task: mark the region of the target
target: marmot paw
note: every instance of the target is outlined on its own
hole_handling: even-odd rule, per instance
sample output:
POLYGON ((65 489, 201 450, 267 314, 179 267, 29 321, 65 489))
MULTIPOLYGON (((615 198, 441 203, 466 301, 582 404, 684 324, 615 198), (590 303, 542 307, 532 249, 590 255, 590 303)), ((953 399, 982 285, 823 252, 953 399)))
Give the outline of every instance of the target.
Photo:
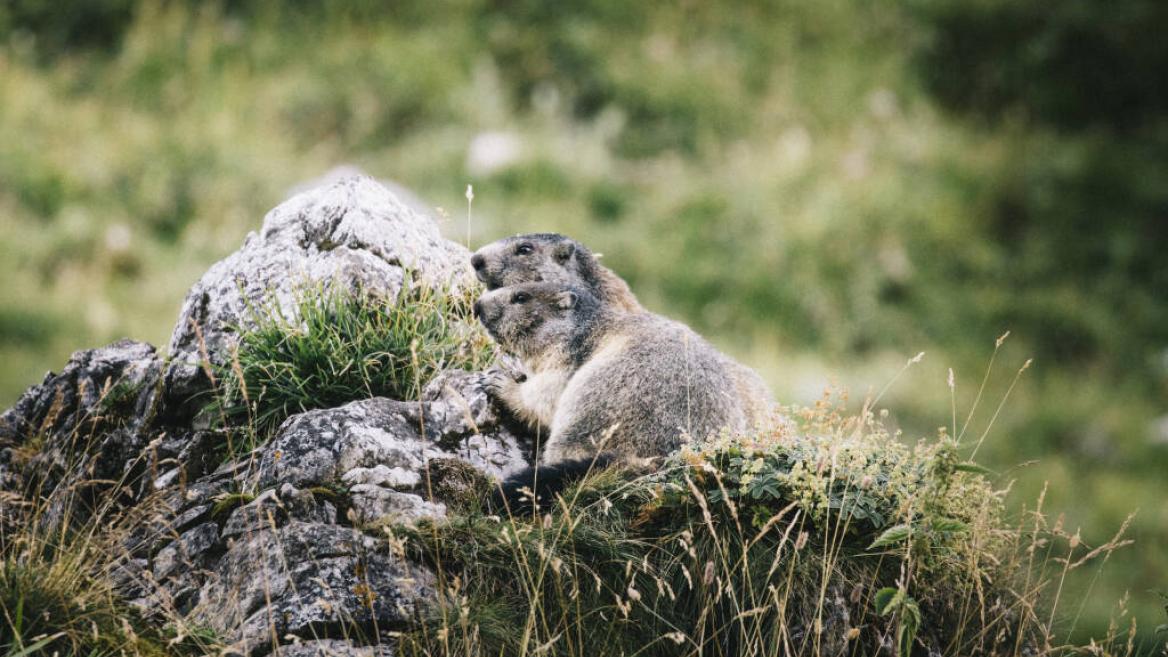
POLYGON ((487 371, 484 386, 489 396, 497 400, 505 401, 506 397, 519 383, 526 379, 526 375, 511 371, 505 368, 496 366, 487 371))

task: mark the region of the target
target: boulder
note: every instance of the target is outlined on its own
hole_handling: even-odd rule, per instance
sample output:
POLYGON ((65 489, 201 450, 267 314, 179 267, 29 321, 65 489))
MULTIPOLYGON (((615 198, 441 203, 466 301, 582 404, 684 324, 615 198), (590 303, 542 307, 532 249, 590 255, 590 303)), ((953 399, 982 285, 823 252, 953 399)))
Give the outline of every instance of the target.
POLYGON ((280 647, 280 657, 393 657, 394 653, 393 648, 388 645, 359 646, 348 640, 325 639, 300 642, 280 647))
POLYGON ((294 520, 282 527, 263 529, 235 540, 211 569, 210 576, 187 620, 207 627, 232 638, 235 649, 248 654, 265 654, 274 646, 297 639, 346 638, 354 642, 375 642, 409 626, 421 604, 433 597, 433 576, 429 571, 393 554, 378 540, 350 527, 294 520))
POLYGON ((292 416, 280 428, 275 437, 259 453, 258 468, 250 484, 258 489, 286 482, 299 487, 323 485, 343 480, 347 475, 354 484, 386 483, 401 489, 415 489, 422 484, 421 474, 427 459, 456 456, 499 479, 523 469, 527 464, 525 443, 497 416, 487 398, 484 374, 449 370, 429 383, 420 402, 405 402, 379 398, 355 401, 337 408, 311 411, 292 416), (371 481, 371 468, 381 472, 378 482, 371 481))
POLYGON ((177 405, 206 389, 209 383, 199 363, 208 360, 219 365, 228 362, 238 329, 253 325, 255 308, 270 308, 292 319, 295 315, 295 293, 306 288, 337 286, 360 289, 394 299, 408 271, 430 286, 461 288, 474 285, 465 248, 442 238, 435 221, 401 202, 381 184, 365 176, 353 176, 295 195, 268 213, 259 232, 249 234, 241 248, 212 267, 188 292, 167 349, 172 360, 166 373, 168 396, 177 405))

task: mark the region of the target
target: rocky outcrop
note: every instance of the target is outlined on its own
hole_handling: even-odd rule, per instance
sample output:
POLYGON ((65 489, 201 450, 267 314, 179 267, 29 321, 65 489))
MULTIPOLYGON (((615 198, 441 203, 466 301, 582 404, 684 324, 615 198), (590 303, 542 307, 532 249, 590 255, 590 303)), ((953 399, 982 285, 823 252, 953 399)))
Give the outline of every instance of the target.
POLYGON ((395 296, 408 271, 434 285, 457 287, 472 284, 465 249, 441 238, 433 221, 405 207, 370 178, 350 178, 296 196, 269 213, 260 232, 249 236, 242 248, 211 268, 187 295, 165 359, 149 345, 127 341, 75 354, 59 374, 50 374, 0 417, 0 493, 43 496, 100 481, 93 495, 115 496, 135 523, 112 575, 117 589, 149 618, 183 618, 190 626, 211 629, 241 655, 390 655, 393 634, 407 627, 435 596, 433 575, 425 565, 411 561, 391 540, 394 526, 444 517, 450 504, 462 504, 482 491, 475 485, 526 467, 529 448, 488 403, 482 373, 447 371, 430 381, 419 400, 359 399, 339 407, 309 411, 288 418, 269 441, 238 459, 222 462, 242 428, 201 425, 194 411, 208 399, 202 360, 221 362, 230 355, 238 328, 250 325, 249 307, 268 302, 294 318, 293 296, 300 285, 334 285, 395 296))
POLYGON ((434 221, 402 203, 384 187, 368 177, 355 176, 295 195, 268 213, 259 232, 250 234, 240 249, 212 267, 188 292, 167 349, 171 359, 166 375, 168 396, 175 406, 204 390, 208 384, 200 361, 227 362, 238 329, 252 325, 255 308, 272 308, 290 318, 294 317, 296 292, 308 288, 331 286, 362 290, 394 298, 408 272, 433 285, 460 287, 473 285, 466 249, 442 238, 434 221))
POLYGON ((123 340, 102 348, 74 353, 60 373, 47 375, 42 383, 28 389, 12 408, 0 415, 0 489, 10 491, 32 486, 42 493, 52 490, 65 479, 75 482, 83 479, 123 482, 143 465, 138 457, 146 444, 144 428, 156 417, 163 361, 151 345, 123 340), (19 462, 17 450, 35 442, 37 449, 27 451, 27 462, 19 462))

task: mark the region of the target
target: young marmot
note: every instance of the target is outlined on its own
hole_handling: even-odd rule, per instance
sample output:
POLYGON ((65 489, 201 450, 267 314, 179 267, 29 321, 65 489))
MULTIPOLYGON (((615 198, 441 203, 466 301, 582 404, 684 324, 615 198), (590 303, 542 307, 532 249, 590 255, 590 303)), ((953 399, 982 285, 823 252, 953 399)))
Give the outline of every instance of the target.
MULTIPOLYGON (((551 233, 519 234, 481 247, 470 260, 479 280, 490 290, 523 283, 540 282, 555 282, 588 290, 604 305, 617 313, 646 313, 625 281, 598 262, 596 258, 585 246, 563 235, 551 233)), ((764 424, 770 419, 774 401, 768 387, 753 370, 719 353, 734 381, 734 386, 752 424, 764 424)))
POLYGON ((587 290, 562 283, 524 283, 487 292, 475 303, 474 312, 499 345, 522 361, 526 377, 521 382, 502 370, 495 370, 489 385, 492 395, 516 415, 546 436, 540 463, 548 465, 589 459, 602 451, 626 460, 665 455, 679 448, 683 435, 704 438, 725 428, 738 431, 747 428, 747 410, 738 394, 728 360, 687 326, 651 313, 616 312, 587 290))

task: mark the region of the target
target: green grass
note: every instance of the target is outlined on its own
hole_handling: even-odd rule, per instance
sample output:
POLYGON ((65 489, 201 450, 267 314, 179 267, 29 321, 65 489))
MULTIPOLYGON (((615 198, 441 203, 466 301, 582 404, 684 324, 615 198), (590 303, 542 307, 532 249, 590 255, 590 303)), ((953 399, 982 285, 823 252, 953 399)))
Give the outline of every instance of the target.
POLYGON ((489 338, 470 314, 474 291, 452 294, 432 289, 407 276, 399 293, 391 298, 371 292, 324 287, 304 287, 298 291, 289 317, 274 300, 256 306, 239 330, 239 344, 229 363, 218 367, 216 398, 207 412, 231 425, 247 427, 266 437, 290 415, 314 409, 335 407, 354 400, 377 396, 403 400, 419 399, 423 388, 440 371, 451 368, 482 370, 491 363, 494 353, 489 338))
MULTIPOLYGON (((490 484, 474 476, 453 487, 460 499, 447 520, 363 527, 384 549, 427 564, 436 574, 438 598, 411 627, 393 634, 404 655, 757 655, 886 654, 889 644, 900 657, 929 652, 958 656, 974 654, 1059 656, 1078 653, 1130 657, 1160 649, 1122 603, 1088 646, 1077 642, 1077 626, 1092 592, 1073 589, 1075 575, 1096 581, 1131 553, 1130 518, 1107 541, 1089 542, 1048 510, 1045 492, 1012 513, 1009 481, 973 459, 1002 434, 993 425, 1016 386, 999 395, 981 389, 967 411, 952 398, 952 415, 931 438, 909 443, 878 404, 918 355, 855 411, 845 394, 824 394, 814 406, 782 409, 789 421, 742 435, 721 434, 684 447, 649 472, 613 467, 570 487, 543 515, 486 515, 466 485, 486 496, 490 484)), ((87 481, 6 497, 0 532, 0 645, 12 657, 40 649, 73 655, 206 654, 215 650, 218 638, 186 625, 177 611, 161 608, 161 619, 144 620, 116 595, 111 577, 129 556, 123 549, 129 533, 151 512, 151 500, 123 509, 113 496, 90 495, 87 481)), ((237 428, 251 437, 264 435, 261 423, 290 411, 290 401, 309 403, 333 393, 329 406, 368 397, 373 379, 415 396, 427 375, 445 366, 484 367, 492 352, 475 327, 466 325, 466 298, 408 284, 395 299, 317 287, 302 292, 293 320, 268 305, 257 308, 254 327, 242 333, 238 357, 218 377, 222 394, 231 375, 246 385, 232 392, 248 403, 237 428), (277 380, 293 380, 307 372, 287 396, 266 398, 277 380), (351 381, 348 371, 364 366, 370 369, 351 381), (247 372, 276 376, 263 384, 247 372)), ((211 512, 217 519, 255 496, 251 492, 222 495, 211 512)), ((99 406, 113 408, 124 391, 115 383, 99 406)), ((312 489, 344 507, 345 489, 312 489)), ((78 444, 100 444, 99 435, 79 437, 78 444)), ((109 423, 85 423, 99 432, 109 423)))
MULTIPOLYGON (((1056 655, 1078 650, 1065 642, 1074 632, 1059 605, 1075 609, 1077 602, 1060 597, 1068 571, 1082 567, 1097 573, 1112 552, 1127 545, 1120 535, 1092 551, 1061 526, 1051 526, 1041 506, 1014 519, 1004 509, 1006 494, 977 463, 966 460, 971 447, 946 434, 908 448, 866 407, 857 415, 832 398, 810 409, 791 409, 799 424, 743 436, 722 436, 685 448, 648 476, 618 469, 599 472, 568 490, 541 517, 471 514, 405 531, 406 546, 437 569, 444 602, 431 613, 428 624, 406 636, 405 655, 755 655, 884 654, 882 644, 905 656, 931 650, 939 654, 1056 655)), ((1095 655, 1132 655, 1135 629, 1124 626, 1098 638, 1095 655)))
POLYGON ((0 654, 118 655, 122 649, 133 655, 165 655, 164 643, 157 633, 143 630, 141 620, 103 586, 104 579, 93 574, 85 560, 94 557, 93 552, 70 547, 75 553, 53 559, 23 556, 9 557, 0 566, 0 654), (139 637, 131 629, 135 624, 144 634, 139 637))
MULTIPOLYGON (((79 481, 49 490, 38 487, 20 496, 10 492, 0 493, 0 642, 0 656, 17 657, 59 655, 63 657, 154 657, 211 654, 220 646, 218 638, 201 629, 189 626, 174 610, 162 605, 153 610, 155 618, 148 620, 119 595, 113 583, 117 572, 128 565, 130 557, 125 548, 143 515, 121 508, 112 494, 93 500, 92 490, 108 489, 110 482, 79 481)), ((139 508, 150 508, 150 500, 139 508)), ((17 458, 28 457, 27 450, 17 458)))

